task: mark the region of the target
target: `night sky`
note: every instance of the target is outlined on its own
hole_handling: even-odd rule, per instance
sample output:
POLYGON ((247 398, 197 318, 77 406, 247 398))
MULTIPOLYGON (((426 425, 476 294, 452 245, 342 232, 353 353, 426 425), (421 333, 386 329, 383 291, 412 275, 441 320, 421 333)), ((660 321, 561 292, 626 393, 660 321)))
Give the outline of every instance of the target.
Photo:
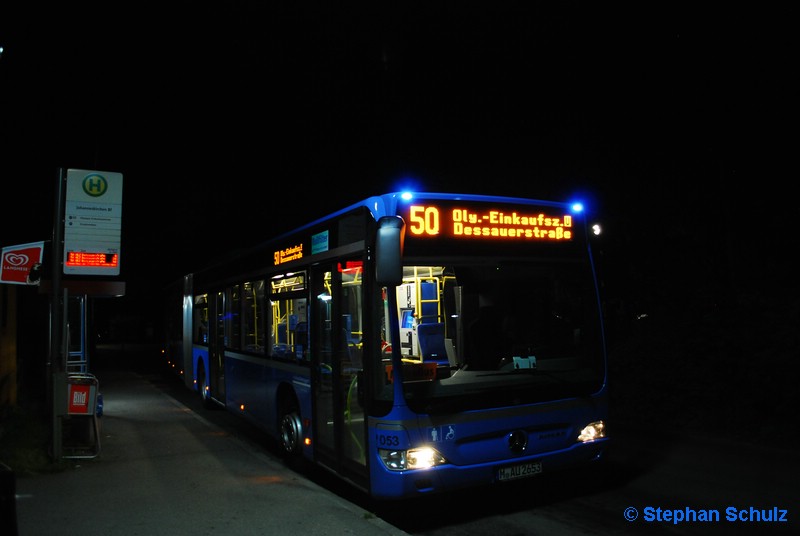
POLYGON ((405 188, 563 199, 584 195, 594 216, 605 225, 602 248, 608 284, 628 302, 657 301, 665 286, 691 285, 714 302, 729 296, 732 286, 789 272, 783 259, 769 252, 783 244, 791 208, 784 208, 789 173, 776 164, 789 150, 789 85, 795 59, 789 55, 786 13, 744 7, 698 8, 695 3, 665 2, 608 6, 592 2, 361 2, 122 2, 57 3, 50 6, 0 7, 0 73, 3 206, 0 215, 0 246, 51 239, 54 190, 59 167, 121 172, 124 176, 122 275, 132 296, 149 291, 204 263, 207 256, 256 243, 370 195, 405 188))
POLYGON ((124 178, 121 278, 127 285, 126 297, 102 301, 106 320, 139 313, 151 326, 158 321, 154 301, 163 285, 206 263, 212 256, 257 243, 372 195, 405 188, 571 200, 580 194, 605 231, 595 243, 608 336, 612 419, 636 427, 671 426, 787 445, 797 441, 800 303, 797 276, 794 196, 789 193, 796 174, 796 58, 789 6, 685 2, 325 2, 4 2, 0 8, 0 179, 0 246, 51 239, 56 178, 59 167, 121 172, 124 178))

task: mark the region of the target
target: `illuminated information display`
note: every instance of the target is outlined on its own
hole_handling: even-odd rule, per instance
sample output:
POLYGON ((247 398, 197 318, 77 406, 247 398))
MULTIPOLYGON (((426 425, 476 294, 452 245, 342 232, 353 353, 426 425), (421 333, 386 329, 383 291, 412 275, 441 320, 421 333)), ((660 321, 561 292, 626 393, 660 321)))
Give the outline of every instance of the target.
POLYGON ((65 214, 63 270, 65 274, 98 275, 117 276, 120 272, 120 253, 122 210, 122 174, 118 173, 72 169, 68 169, 67 174, 65 214))
POLYGON ((535 251, 557 250, 564 254, 573 255, 585 242, 583 220, 569 211, 566 207, 541 204, 486 202, 478 200, 418 199, 399 205, 398 214, 405 222, 404 255, 451 255, 510 255, 514 256, 530 254, 535 251))
POLYGON ((66 267, 93 267, 118 268, 119 264, 119 256, 115 254, 80 252, 71 252, 67 252, 67 256, 64 260, 66 267))
POLYGON ((273 252, 274 265, 277 266, 281 265, 285 263, 303 258, 303 243, 279 250, 273 252))
POLYGON ((434 203, 410 204, 406 221, 406 235, 420 238, 439 237, 470 240, 570 241, 573 237, 572 224, 572 215, 566 214, 541 212, 534 207, 519 207, 518 209, 496 208, 489 205, 471 205, 444 207, 434 203))

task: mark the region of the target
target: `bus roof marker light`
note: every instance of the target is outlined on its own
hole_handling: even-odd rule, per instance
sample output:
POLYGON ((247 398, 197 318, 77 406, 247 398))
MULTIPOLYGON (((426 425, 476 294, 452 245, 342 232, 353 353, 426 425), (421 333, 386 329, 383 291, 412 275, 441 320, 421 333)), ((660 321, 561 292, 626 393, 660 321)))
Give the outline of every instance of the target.
POLYGON ((413 194, 410 192, 404 192, 402 193, 401 194, 401 198, 404 200, 408 201, 412 199, 413 198, 413 194))
POLYGON ((579 202, 576 202, 571 205, 571 209, 573 213, 578 213, 583 212, 584 208, 583 204, 579 202))

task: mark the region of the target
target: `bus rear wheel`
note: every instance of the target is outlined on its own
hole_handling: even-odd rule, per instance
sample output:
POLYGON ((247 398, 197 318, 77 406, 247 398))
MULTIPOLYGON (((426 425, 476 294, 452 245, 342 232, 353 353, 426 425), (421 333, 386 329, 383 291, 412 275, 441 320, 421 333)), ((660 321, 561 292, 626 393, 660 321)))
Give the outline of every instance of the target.
POLYGON ((203 367, 198 367, 198 385, 202 406, 207 409, 212 409, 214 405, 211 399, 210 384, 207 376, 203 367))
POLYGON ((283 454, 290 456, 298 455, 301 448, 302 426, 299 411, 296 404, 292 402, 285 402, 282 406, 280 417, 280 445, 283 454))

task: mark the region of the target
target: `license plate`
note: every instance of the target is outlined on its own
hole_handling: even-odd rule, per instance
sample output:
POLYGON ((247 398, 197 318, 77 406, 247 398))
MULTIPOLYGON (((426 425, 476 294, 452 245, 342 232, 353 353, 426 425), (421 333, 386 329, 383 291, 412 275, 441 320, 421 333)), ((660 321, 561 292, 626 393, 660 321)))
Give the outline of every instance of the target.
POLYGON ((499 468, 498 472, 498 481, 505 481, 534 476, 542 472, 541 462, 532 462, 499 468))

